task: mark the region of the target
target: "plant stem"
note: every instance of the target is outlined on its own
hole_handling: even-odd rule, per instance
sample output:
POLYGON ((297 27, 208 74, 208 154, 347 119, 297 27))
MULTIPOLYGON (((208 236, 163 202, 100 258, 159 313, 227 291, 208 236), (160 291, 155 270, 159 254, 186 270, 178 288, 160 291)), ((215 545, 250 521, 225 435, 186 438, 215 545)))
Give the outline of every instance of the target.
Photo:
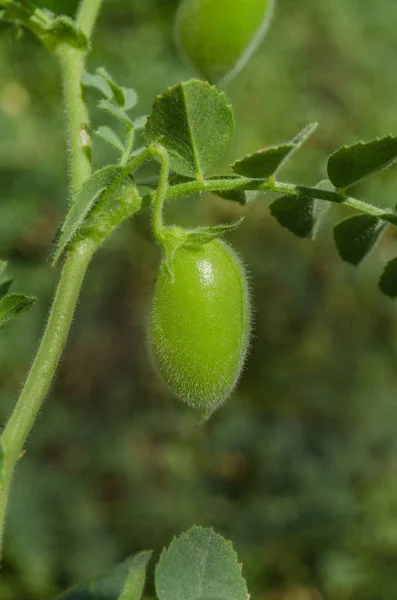
POLYGON ((60 358, 65 345, 85 273, 96 246, 91 240, 85 240, 77 245, 69 254, 65 263, 43 338, 18 401, 2 435, 1 439, 5 460, 2 476, 2 486, 0 492, 0 529, 3 529, 8 496, 13 470, 50 386, 60 358))
MULTIPOLYGON (((62 45, 57 52, 60 61, 63 77, 64 101, 68 124, 68 137, 67 142, 70 154, 71 189, 72 199, 82 183, 91 175, 91 144, 88 112, 84 98, 81 80, 85 66, 85 53, 67 45, 62 45)), ((78 12, 76 20, 77 25, 87 37, 89 41, 103 0, 82 0, 78 12)))
POLYGON ((76 19, 76 23, 77 25, 87 37, 90 41, 93 31, 103 0, 82 0, 79 7, 76 19))
POLYGON ((88 113, 84 99, 81 78, 84 70, 85 60, 84 54, 80 51, 74 48, 63 46, 58 52, 63 77, 64 103, 66 111, 67 121, 67 144, 69 152, 71 195, 73 199, 81 185, 91 174, 91 143, 89 129, 89 120, 88 113))
MULTIPOLYGON (((35 358, 17 403, 0 439, 3 462, 0 474, 0 556, 7 504, 14 468, 22 452, 27 438, 52 382, 62 352, 66 343, 83 280, 91 258, 97 248, 97 243, 86 238, 73 246, 66 259, 45 330, 35 358)), ((91 164, 90 141, 88 130, 89 118, 82 91, 81 78, 85 64, 85 53, 64 44, 57 53, 62 69, 65 108, 68 124, 68 139, 71 187, 73 195, 91 174, 92 170, 91 164)), ((90 40, 102 0, 81 0, 76 22, 78 26, 90 40)))
POLYGON ((17 460, 49 388, 68 335, 82 282, 89 262, 96 248, 95 244, 90 240, 85 240, 77 245, 69 254, 65 263, 44 334, 34 361, 16 406, 2 435, 2 442, 7 459, 9 468, 13 466, 17 460))
POLYGON ((163 220, 163 206, 167 196, 169 172, 169 160, 168 153, 164 147, 158 144, 154 145, 156 146, 150 148, 151 154, 160 164, 160 175, 153 208, 153 233, 157 240, 161 243, 163 236, 164 225, 163 220))
MULTIPOLYGON (((308 196, 317 199, 339 204, 342 204, 355 211, 377 217, 385 222, 397 225, 397 215, 388 209, 384 209, 348 196, 338 191, 330 191, 314 187, 304 186, 288 183, 275 181, 271 179, 266 180, 254 179, 240 177, 238 178, 225 178, 206 180, 200 183, 196 180, 169 186, 166 195, 167 200, 190 195, 207 192, 222 192, 241 190, 255 190, 276 193, 285 195, 308 196)), ((140 208, 151 206, 156 202, 156 192, 150 192, 142 196, 142 203, 140 208)))

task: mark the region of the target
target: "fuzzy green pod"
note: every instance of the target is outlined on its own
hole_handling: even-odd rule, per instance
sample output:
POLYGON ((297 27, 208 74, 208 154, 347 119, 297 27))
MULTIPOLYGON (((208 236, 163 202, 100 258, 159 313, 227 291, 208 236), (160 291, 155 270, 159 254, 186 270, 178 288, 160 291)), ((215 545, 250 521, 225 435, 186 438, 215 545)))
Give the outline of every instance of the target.
POLYGON ((273 0, 182 0, 176 15, 175 28, 175 35, 177 43, 182 53, 201 76, 213 83, 235 74, 245 65, 262 40, 264 36, 273 11, 273 0))
POLYGON ((155 288, 149 326, 149 343, 152 356, 159 373, 175 394, 188 404, 208 415, 230 395, 239 377, 247 350, 250 328, 250 303, 247 279, 243 265, 231 248, 224 242, 216 240, 198 247, 180 247, 173 257, 173 280, 169 275, 164 258, 161 264, 155 288))

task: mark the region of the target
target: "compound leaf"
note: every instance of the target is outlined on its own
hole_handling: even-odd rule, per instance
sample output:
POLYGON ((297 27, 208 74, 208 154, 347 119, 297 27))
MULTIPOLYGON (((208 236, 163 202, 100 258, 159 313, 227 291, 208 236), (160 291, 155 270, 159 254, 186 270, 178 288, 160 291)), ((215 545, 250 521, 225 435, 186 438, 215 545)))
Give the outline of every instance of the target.
POLYGON ((358 265, 370 251, 376 243, 386 224, 378 218, 370 215, 356 215, 340 222, 334 229, 334 239, 339 253, 342 259, 354 265, 358 265))
POLYGON ((397 137, 390 135, 380 139, 375 139, 368 142, 362 142, 349 146, 345 146, 338 150, 329 157, 328 162, 328 175, 330 180, 336 188, 345 188, 376 172, 387 168, 397 161, 397 137))
POLYGON ((195 526, 178 538, 174 538, 169 547, 163 551, 156 569, 155 576, 156 589, 159 600, 185 600, 189 598, 214 599, 226 598, 230 600, 248 600, 248 596, 246 584, 241 572, 241 566, 237 561, 237 556, 231 544, 210 528, 203 528, 195 526))
POLYGON ((3 326, 19 315, 30 309, 36 303, 36 298, 32 296, 22 293, 5 294, 0 300, 0 326, 3 326))
POLYGON ((123 167, 116 165, 110 165, 97 171, 85 182, 76 196, 63 224, 60 237, 54 255, 53 264, 55 264, 83 222, 85 218, 103 191, 113 182, 123 169, 123 167))
POLYGON ((152 112, 147 121, 144 132, 144 138, 147 145, 156 142, 161 143, 169 152, 171 170, 179 174, 200 179, 225 153, 230 143, 234 130, 234 121, 232 108, 228 105, 224 94, 217 91, 215 87, 205 82, 197 80, 191 80, 169 88, 163 95, 158 96, 153 106, 152 112))

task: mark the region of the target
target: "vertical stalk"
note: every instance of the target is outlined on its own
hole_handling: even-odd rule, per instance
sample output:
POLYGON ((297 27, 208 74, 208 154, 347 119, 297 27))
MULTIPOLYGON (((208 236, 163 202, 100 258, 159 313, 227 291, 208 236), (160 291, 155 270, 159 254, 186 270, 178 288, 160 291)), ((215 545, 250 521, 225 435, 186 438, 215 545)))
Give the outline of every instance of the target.
POLYGON ((89 118, 87 108, 84 100, 81 79, 84 70, 85 56, 79 49, 63 46, 58 52, 62 73, 64 101, 67 123, 67 142, 69 157, 71 198, 73 198, 82 184, 91 175, 91 142, 89 128, 89 118))
MULTIPOLYGON (((96 249, 96 244, 91 240, 83 240, 74 245, 66 259, 42 340, 17 403, 0 439, 2 456, 2 467, 0 473, 0 556, 9 493, 14 469, 29 434, 51 384, 61 355, 65 346, 85 274, 91 258, 96 249)), ((73 194, 91 174, 90 141, 88 131, 88 114, 81 88, 81 78, 85 63, 85 55, 81 51, 64 45, 58 53, 62 69, 65 111, 67 116, 71 189, 73 194)), ((82 0, 79 9, 76 21, 78 26, 90 40, 102 0, 82 0)))

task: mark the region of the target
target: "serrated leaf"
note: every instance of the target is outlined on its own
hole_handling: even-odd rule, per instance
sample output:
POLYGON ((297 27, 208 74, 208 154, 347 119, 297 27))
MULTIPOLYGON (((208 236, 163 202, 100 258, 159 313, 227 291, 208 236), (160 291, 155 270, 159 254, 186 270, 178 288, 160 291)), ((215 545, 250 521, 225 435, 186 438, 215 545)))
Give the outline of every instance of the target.
POLYGON ((376 217, 369 215, 356 215, 340 222, 334 229, 334 239, 339 253, 342 259, 354 265, 358 265, 370 251, 372 249, 386 225, 387 224, 376 217))
POLYGON ((0 326, 3 326, 19 315, 30 309, 36 303, 36 298, 32 296, 22 293, 13 293, 11 294, 7 294, 0 299, 0 326))
POLYGON ((123 123, 131 127, 132 121, 124 110, 124 109, 119 106, 112 101, 108 100, 102 100, 98 103, 98 107, 102 110, 106 112, 113 117, 114 117, 123 123))
POLYGON ((362 142, 349 146, 344 146, 329 157, 328 162, 328 175, 330 180, 336 188, 345 188, 376 172, 387 168, 397 161, 397 137, 389 135, 381 139, 377 139, 366 142, 362 142))
POLYGON ((393 299, 397 297, 397 256, 388 262, 383 272, 379 282, 379 287, 382 292, 386 295, 393 299))
POLYGON ((313 134, 317 127, 317 123, 311 123, 303 129, 290 141, 282 144, 266 147, 235 161, 231 166, 234 172, 246 177, 260 179, 269 177, 275 174, 281 167, 304 142, 313 134))
MULTIPOLYGON (((150 557, 151 552, 143 552, 123 562, 106 573, 75 587, 58 597, 57 600, 119 600, 128 579, 132 572, 131 569, 138 567, 138 571, 141 572, 142 566, 144 570, 150 557), (143 565, 145 558, 147 562, 143 565), (144 559, 143 555, 147 555, 144 559)), ((130 600, 136 600, 133 595, 130 600)))
POLYGON ((274 175, 279 168, 295 147, 293 143, 283 144, 283 145, 267 147, 259 150, 241 159, 236 160, 231 166, 234 172, 245 177, 256 178, 262 179, 274 175))
POLYGON ((61 233, 53 259, 53 264, 55 264, 83 222, 85 218, 103 191, 113 182, 123 169, 123 167, 116 165, 110 165, 95 172, 83 185, 79 192, 78 192, 62 226, 61 233))
POLYGON ((321 190, 322 195, 327 192, 331 192, 333 188, 332 184, 327 180, 322 180, 313 188, 306 188, 303 186, 297 186, 297 190, 301 192, 299 196, 291 195, 282 196, 270 205, 271 214, 277 219, 280 224, 299 237, 315 238, 321 225, 330 209, 330 203, 324 202, 316 197, 316 189, 321 190))
POLYGON ((159 600, 186 600, 190 598, 226 598, 230 600, 247 600, 248 596, 246 584, 241 572, 241 567, 237 561, 237 556, 231 544, 210 528, 203 528, 195 526, 178 538, 174 538, 169 547, 163 551, 156 569, 155 576, 156 589, 159 600))
POLYGON ((42 36, 46 38, 51 38, 46 41, 46 44, 54 48, 61 44, 67 44, 80 50, 87 51, 89 47, 88 39, 82 31, 78 29, 74 21, 68 17, 63 15, 54 19, 49 27, 46 28, 46 32, 42 36))
POLYGON ((0 282, 0 299, 6 294, 7 294, 10 288, 13 281, 13 280, 14 279, 10 278, 0 282))
POLYGON ((273 217, 284 227, 299 237, 312 237, 316 219, 315 218, 316 200, 302 195, 287 195, 279 198, 270 205, 270 211, 273 217))
POLYGON ((225 153, 230 143, 234 130, 234 122, 232 110, 223 93, 218 92, 215 87, 198 80, 192 80, 177 85, 169 89, 162 95, 157 97, 152 112, 147 121, 144 133, 144 138, 147 145, 159 141, 169 152, 171 170, 182 175, 194 177, 201 179, 205 174, 225 153))
POLYGON ((124 152, 124 146, 122 142, 118 136, 114 131, 114 130, 107 126, 100 126, 95 132, 96 135, 109 144, 118 150, 122 153, 124 152))
POLYGON ((117 600, 141 600, 144 589, 146 577, 146 569, 152 554, 152 551, 144 551, 134 556, 130 567, 128 576, 125 583, 121 594, 117 600))
POLYGON ((82 77, 82 84, 86 87, 91 87, 101 92, 106 98, 110 99, 112 96, 112 91, 109 85, 106 80, 105 80, 100 76, 96 74, 91 74, 85 71, 82 77))

